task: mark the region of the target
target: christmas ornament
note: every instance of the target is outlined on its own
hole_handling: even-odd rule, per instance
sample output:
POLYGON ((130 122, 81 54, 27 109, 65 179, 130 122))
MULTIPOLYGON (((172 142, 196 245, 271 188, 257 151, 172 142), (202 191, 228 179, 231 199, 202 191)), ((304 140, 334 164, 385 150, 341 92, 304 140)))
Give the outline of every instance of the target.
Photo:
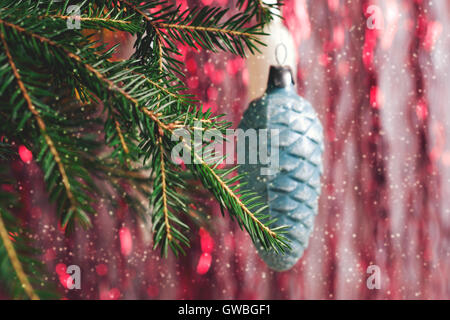
POLYGON ((250 190, 262 196, 268 206, 265 212, 272 217, 278 219, 274 226, 289 226, 286 236, 291 242, 292 250, 284 255, 272 251, 268 251, 258 244, 257 249, 259 254, 269 267, 277 271, 289 270, 301 257, 308 244, 309 238, 313 229, 314 219, 318 211, 318 198, 321 190, 320 179, 323 169, 322 163, 323 143, 323 129, 315 111, 309 102, 296 94, 292 73, 290 67, 280 66, 271 66, 266 93, 262 97, 251 102, 243 117, 239 127, 244 130, 253 129, 267 129, 267 150, 278 150, 279 166, 270 174, 264 175, 261 170, 264 166, 259 160, 257 164, 250 164, 249 159, 254 152, 259 151, 261 157, 261 138, 259 137, 257 150, 252 149, 247 141, 242 142, 245 147, 245 163, 240 164, 239 172, 248 174, 241 182, 246 190, 250 190))

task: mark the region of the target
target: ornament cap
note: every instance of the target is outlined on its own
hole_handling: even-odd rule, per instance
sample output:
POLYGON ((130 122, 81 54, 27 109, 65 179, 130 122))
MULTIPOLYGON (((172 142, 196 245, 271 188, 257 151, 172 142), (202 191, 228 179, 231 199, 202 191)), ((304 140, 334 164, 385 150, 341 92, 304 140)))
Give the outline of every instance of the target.
POLYGON ((270 68, 269 74, 268 85, 268 89, 281 88, 287 88, 292 86, 295 84, 293 76, 292 69, 288 66, 276 66, 272 65, 270 68))

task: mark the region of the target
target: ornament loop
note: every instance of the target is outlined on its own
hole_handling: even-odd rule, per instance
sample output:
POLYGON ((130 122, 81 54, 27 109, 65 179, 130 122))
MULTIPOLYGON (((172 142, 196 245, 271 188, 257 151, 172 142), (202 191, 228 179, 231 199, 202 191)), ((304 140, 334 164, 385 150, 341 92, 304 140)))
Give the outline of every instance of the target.
POLYGON ((275 51, 275 57, 278 64, 279 65, 281 66, 282 65, 286 62, 287 58, 287 48, 285 44, 283 43, 279 43, 276 48, 275 51), (280 48, 283 48, 284 50, 284 55, 282 61, 280 58, 280 48))

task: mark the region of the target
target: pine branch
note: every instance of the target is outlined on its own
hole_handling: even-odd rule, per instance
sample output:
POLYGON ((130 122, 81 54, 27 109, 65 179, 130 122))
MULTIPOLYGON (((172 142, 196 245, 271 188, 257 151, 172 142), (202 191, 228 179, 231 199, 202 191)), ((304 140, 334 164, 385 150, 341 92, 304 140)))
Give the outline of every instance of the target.
POLYGON ((15 217, 11 210, 13 208, 17 208, 17 197, 15 191, 7 191, 3 190, 6 185, 12 187, 17 181, 7 172, 8 163, 2 162, 0 168, 0 202, 0 284, 4 290, 16 299, 27 298, 34 300, 38 300, 41 298, 56 298, 54 289, 44 283, 44 278, 48 276, 43 267, 43 264, 35 259, 39 252, 35 249, 31 247, 31 242, 22 228, 19 228, 19 219, 15 217))
POLYGON ((122 146, 125 153, 128 154, 129 154, 129 149, 125 141, 125 139, 122 133, 122 131, 120 127, 120 123, 116 120, 114 121, 115 123, 116 131, 118 135, 122 146))
POLYGON ((179 14, 177 9, 166 12, 162 11, 160 15, 154 17, 153 28, 158 29, 165 30, 167 37, 163 37, 166 42, 177 41, 187 44, 192 47, 199 45, 203 48, 215 51, 218 49, 231 52, 245 57, 245 49, 249 49, 250 52, 258 51, 256 44, 262 45, 263 43, 257 37, 264 34, 259 25, 247 27, 244 26, 251 20, 251 16, 246 14, 238 13, 227 19, 223 18, 229 10, 212 7, 197 8, 189 9, 179 14))
POLYGON ((168 242, 172 241, 171 227, 169 221, 168 211, 167 198, 166 172, 165 166, 164 151, 162 143, 162 138, 160 135, 159 140, 160 157, 161 175, 161 183, 162 195, 163 203, 164 223, 167 235, 168 242))
POLYGON ((2 218, 2 213, 0 210, 0 237, 7 252, 9 258, 16 274, 20 282, 22 287, 28 296, 32 300, 39 300, 38 296, 35 292, 28 278, 23 269, 22 265, 19 260, 17 254, 11 241, 2 218))
MULTIPOLYGON (((236 216, 249 232, 255 242, 259 240, 266 249, 272 248, 277 251, 284 252, 289 248, 286 238, 281 235, 287 229, 284 227, 271 229, 268 223, 264 223, 256 216, 266 208, 260 208, 256 214, 252 213, 248 207, 247 204, 255 205, 256 201, 261 199, 257 196, 247 200, 246 205, 242 200, 222 177, 211 167, 204 160, 191 146, 183 141, 186 149, 190 151, 192 155, 200 164, 198 165, 194 163, 192 166, 194 171, 203 183, 214 195, 221 204, 228 209, 233 216, 236 216)), ((160 133, 164 128, 169 134, 174 135, 173 129, 166 126, 160 128, 160 133)), ((147 109, 143 111, 151 117, 152 115, 147 109)), ((276 222, 272 221, 270 224, 276 222)))
POLYGON ((285 0, 279 0, 274 4, 269 4, 261 0, 237 0, 237 5, 239 9, 244 11, 248 15, 256 17, 256 19, 260 24, 265 25, 272 21, 274 16, 276 15, 276 10, 283 6, 285 0))
MULTIPOLYGON (((6 143, 0 141, 0 161, 8 160, 17 155, 17 154, 14 150, 10 144, 6 143)), ((1 140, 1 136, 0 138, 1 140)))
MULTIPOLYGON (((81 16, 74 18, 73 16, 55 15, 50 15, 46 16, 42 16, 38 18, 47 18, 67 20, 71 19, 73 20, 77 20, 85 22, 92 22, 96 23, 94 24, 97 28, 100 26, 98 23, 99 22, 111 23, 111 27, 116 24, 122 25, 124 24, 128 25, 131 24, 131 21, 119 20, 109 18, 91 17, 85 17, 81 16)), ((101 25, 104 28, 110 25, 101 25)))
POLYGON ((153 171, 155 178, 154 189, 151 198, 151 202, 153 209, 152 219, 154 234, 154 248, 160 246, 162 255, 167 256, 169 246, 175 254, 181 253, 185 254, 184 250, 182 246, 189 246, 189 240, 182 232, 182 230, 189 230, 189 227, 178 218, 179 214, 187 215, 187 200, 180 192, 186 189, 185 182, 180 179, 173 168, 173 164, 167 161, 163 145, 164 145, 162 136, 159 136, 159 144, 154 148, 153 167, 153 171))
MULTIPOLYGON (((43 169, 50 198, 58 203, 58 210, 64 217, 64 225, 73 220, 73 204, 67 191, 69 185, 76 206, 80 207, 75 216, 88 224, 89 218, 85 213, 94 212, 92 197, 107 196, 103 190, 98 190, 91 177, 102 178, 134 205, 137 212, 147 211, 133 196, 125 193, 120 180, 139 186, 139 193, 150 198, 155 247, 160 246, 163 254, 167 255, 169 246, 174 253, 183 252, 183 247, 190 244, 184 233, 190 228, 181 220, 189 216, 187 205, 189 199, 185 197, 186 182, 182 180, 182 171, 167 157, 175 144, 170 138, 176 129, 186 128, 192 136, 197 128, 196 121, 202 121, 202 130, 213 129, 223 132, 231 125, 208 112, 199 112, 196 99, 185 93, 186 89, 179 79, 181 62, 177 59, 179 43, 243 55, 248 51, 257 50, 263 22, 251 26, 256 1, 228 19, 227 10, 208 7, 190 9, 183 12, 164 1, 152 1, 142 5, 136 1, 96 1, 82 3, 80 21, 84 28, 99 30, 105 28, 137 34, 136 51, 132 59, 115 62, 111 58, 116 47, 107 50, 79 31, 65 28, 68 17, 65 11, 67 3, 63 4, 25 1, 7 1, 5 6, 0 8, 0 32, 4 49, 0 53, 0 93, 7 103, 0 105, 8 120, 1 128, 6 134, 16 137, 31 147, 36 159, 43 169), (94 105, 103 101, 103 115, 94 115, 87 121, 68 116, 66 112, 84 114, 89 105, 94 105), (57 100, 67 88, 77 102, 69 111, 64 111, 64 104, 57 100), (103 126, 105 142, 113 151, 100 150, 102 144, 97 141, 94 133, 99 131, 99 126, 103 126), (146 167, 132 168, 146 161, 150 162, 153 174, 143 176, 146 167), (147 190, 152 179, 153 190, 147 190), (66 180, 58 162, 65 171, 66 180), (101 160, 98 153, 106 154, 101 160), (14 80, 20 89, 14 88, 14 80)), ((287 241, 283 236, 284 228, 271 228, 273 221, 261 213, 263 205, 258 198, 241 190, 238 183, 239 177, 227 178, 233 169, 223 171, 208 163, 192 149, 192 157, 199 161, 188 167, 238 223, 248 231, 254 241, 281 252, 288 249, 287 241)))
POLYGON ((260 203, 261 199, 259 195, 250 195, 253 197, 245 197, 251 194, 245 194, 243 191, 239 197, 236 192, 239 186, 235 183, 240 177, 233 178, 228 181, 224 180, 227 175, 235 169, 227 170, 221 175, 215 168, 226 159, 220 157, 215 166, 208 165, 189 145, 185 144, 185 146, 200 163, 199 165, 194 162, 193 169, 202 182, 204 186, 212 192, 223 208, 227 208, 231 215, 238 219, 239 225, 244 227, 248 231, 254 242, 260 241, 264 248, 273 250, 283 253, 290 249, 287 239, 282 234, 286 231, 287 227, 272 228, 269 226, 277 220, 267 221, 268 216, 261 216, 260 213, 268 207, 260 203), (249 206, 260 208, 254 214, 249 208, 249 206))
POLYGON ((228 19, 223 19, 229 10, 213 7, 193 8, 180 13, 178 8, 163 4, 157 14, 150 14, 144 11, 149 6, 133 4, 129 1, 123 0, 119 1, 142 17, 146 25, 146 35, 139 33, 135 46, 136 50, 134 57, 138 59, 153 61, 161 69, 165 66, 166 70, 182 75, 179 61, 170 56, 178 54, 176 42, 180 42, 197 49, 197 46, 214 51, 221 50, 244 56, 246 48, 252 53, 258 50, 257 45, 264 45, 257 37, 263 34, 261 25, 247 27, 243 26, 249 22, 252 16, 247 14, 239 13, 228 19), (154 51, 149 43, 154 43, 158 49, 154 51))
MULTIPOLYGON (((9 27, 14 28, 20 32, 24 32, 28 35, 39 40, 39 41, 50 45, 63 51, 67 57, 83 65, 88 70, 92 72, 96 77, 99 80, 110 90, 114 91, 120 94, 132 104, 139 108, 139 101, 122 88, 118 86, 112 81, 107 78, 97 69, 87 63, 83 63, 81 57, 69 51, 48 38, 27 31, 22 28, 5 22, 0 19, 0 23, 3 23, 9 27)), ((141 108, 142 111, 163 130, 170 130, 170 125, 166 125, 158 118, 154 112, 145 108, 141 108)), ((147 78, 142 74, 138 73, 134 73, 135 77, 142 79, 156 87, 164 93, 170 93, 165 89, 163 88, 155 82, 147 78)), ((174 251, 181 247, 171 240, 171 233, 168 231, 168 243, 173 247, 174 251)), ((174 233, 177 238, 182 239, 185 244, 187 244, 187 239, 174 228, 174 233)), ((165 204, 164 208, 165 214, 165 220, 168 221, 167 214, 167 199, 166 190, 164 190, 163 196, 164 194, 165 204)), ((180 100, 177 96, 172 94, 172 96, 180 100)), ((165 179, 165 175, 163 173, 163 179, 165 179)), ((159 233, 155 233, 156 238, 159 233)), ((154 242, 157 244, 160 242, 156 241, 154 242)), ((163 247, 163 251, 167 252, 163 247)))
MULTIPOLYGON (((64 165, 63 165, 59 154, 52 139, 50 137, 47 132, 47 128, 42 118, 37 110, 33 104, 19 73, 17 69, 7 43, 3 34, 4 33, 0 33, 0 38, 7 56, 10 65, 12 69, 18 85, 22 93, 28 107, 28 108, 35 118, 37 123, 46 142, 57 164, 59 171, 61 175, 61 179, 66 191, 67 196, 70 202, 70 207, 69 212, 76 210, 77 205, 71 189, 71 186, 64 165)), ((4 23, 1 19, 0 23, 4 23)))
MULTIPOLYGON (((83 29, 92 29, 99 30, 104 29, 122 31, 133 33, 137 32, 140 28, 138 24, 135 23, 134 16, 126 13, 124 9, 110 6, 110 3, 103 1, 105 3, 101 4, 102 1, 91 1, 89 2, 85 1, 77 5, 86 9, 78 16, 66 15, 64 11, 64 7, 60 7, 55 14, 47 14, 37 17, 40 19, 45 19, 60 20, 67 24, 67 20, 74 21, 79 21, 83 23, 83 29)), ((51 8, 51 4, 47 11, 48 12, 51 8)), ((55 2, 54 6, 59 6, 55 2)))

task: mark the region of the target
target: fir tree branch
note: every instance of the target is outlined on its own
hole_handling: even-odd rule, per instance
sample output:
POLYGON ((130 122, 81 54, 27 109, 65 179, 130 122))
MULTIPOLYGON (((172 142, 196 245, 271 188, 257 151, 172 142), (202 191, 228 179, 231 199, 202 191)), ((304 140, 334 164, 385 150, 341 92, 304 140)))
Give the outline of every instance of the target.
POLYGON ((54 15, 48 15, 46 16, 41 16, 38 18, 43 19, 49 18, 53 19, 57 19, 66 20, 71 19, 83 21, 96 22, 107 22, 121 24, 130 24, 133 22, 129 21, 121 20, 108 18, 90 17, 74 16, 54 15))
MULTIPOLYGON (((141 73, 133 71, 130 71, 133 73, 137 75, 141 76, 141 78, 146 80, 146 82, 147 82, 162 92, 172 97, 182 103, 185 102, 186 102, 186 100, 181 98, 181 96, 172 92, 165 87, 161 85, 162 84, 152 80, 145 75, 141 73)), ((160 67, 159 72, 161 73, 163 72, 162 67, 160 67)))
MULTIPOLYGON (((75 54, 51 40, 43 36, 38 35, 28 31, 18 26, 11 24, 0 19, 0 22, 21 32, 24 32, 44 43, 46 43, 60 49, 70 58, 83 65, 86 69, 90 71, 101 81, 106 84, 108 89, 116 91, 128 100, 134 105, 139 108, 139 102, 123 89, 115 84, 94 67, 82 61, 81 57, 75 54)), ((165 173, 164 160, 162 156, 161 171, 163 182, 163 190, 164 214, 168 240, 173 249, 176 247, 180 248, 178 244, 172 241, 172 234, 170 233, 171 229, 169 223, 167 204, 166 176, 165 173)), ((170 131, 172 127, 162 122, 154 112, 143 107, 139 109, 153 121, 157 124, 160 129, 170 131)), ((151 83, 160 89, 164 89, 156 83, 148 79, 142 74, 138 74, 138 76, 151 83)), ((178 238, 183 240, 186 244, 187 239, 184 239, 181 234, 177 233, 178 238)), ((159 136, 163 135, 162 130, 159 136)))
POLYGON ((158 49, 158 68, 161 73, 163 70, 163 51, 162 36, 159 30, 155 28, 155 31, 158 37, 156 41, 156 42, 158 49))
MULTIPOLYGON (((34 75, 49 69, 57 84, 68 81, 72 93, 86 101, 99 99, 104 102, 103 108, 107 110, 106 118, 96 118, 105 128, 106 144, 114 149, 105 158, 112 163, 123 163, 123 154, 127 160, 138 161, 151 159, 153 172, 155 176, 151 198, 155 247, 161 245, 162 252, 166 253, 169 245, 175 253, 182 250, 180 244, 188 244, 188 240, 175 225, 188 229, 176 216, 181 212, 186 214, 186 198, 179 192, 185 188, 185 181, 180 180, 180 169, 167 159, 167 154, 175 144, 169 140, 175 129, 185 127, 192 135, 197 128, 194 121, 202 121, 206 128, 224 130, 228 125, 207 112, 196 111, 195 100, 185 93, 180 80, 172 73, 180 73, 178 67, 182 63, 175 58, 178 53, 177 42, 214 50, 218 49, 242 55, 247 48, 251 51, 260 43, 256 37, 262 34, 261 24, 245 27, 252 17, 248 8, 228 19, 223 19, 228 10, 208 7, 190 9, 182 13, 165 1, 139 3, 135 1, 120 0, 113 3, 97 0, 87 5, 82 4, 81 20, 84 27, 94 29, 111 28, 137 34, 135 59, 118 62, 110 60, 114 48, 104 52, 104 47, 95 45, 91 39, 78 31, 61 27, 68 18, 65 14, 65 6, 51 3, 47 9, 41 10, 46 5, 39 3, 30 9, 31 1, 16 3, 9 1, 10 13, 0 10, 0 25, 9 43, 14 43, 14 54, 22 58, 18 65, 23 73, 24 85, 31 93, 30 101, 37 105, 36 111, 46 115, 42 120, 52 125, 49 137, 58 142, 58 150, 70 170, 74 159, 81 154, 82 161, 68 178, 76 187, 76 197, 87 200, 92 194, 82 194, 78 191, 89 181, 87 176, 118 176, 117 168, 109 170, 101 166, 102 160, 89 160, 87 149, 81 144, 70 145, 69 153, 60 143, 69 139, 66 135, 66 126, 75 123, 61 121, 62 115, 52 115, 51 106, 58 110, 60 106, 52 100, 59 94, 51 87, 40 87, 35 85, 42 77, 34 75), (39 63, 39 70, 27 72, 27 55, 35 57, 39 63), (31 19, 23 20, 20 11, 26 7, 31 19), (48 99, 54 104, 48 105, 48 99)), ((282 228, 271 228, 272 222, 259 210, 254 212, 256 197, 250 199, 248 194, 238 188, 236 177, 229 179, 215 166, 210 166, 193 150, 193 157, 200 162, 188 167, 215 196, 223 208, 229 209, 231 218, 236 217, 239 225, 245 227, 254 240, 260 240, 263 245, 281 251, 287 248, 282 228)), ((11 116, 20 133, 28 114, 15 111, 11 116)), ((123 178, 133 182, 140 175, 136 172, 124 169, 123 178)), ((55 179, 51 175, 51 165, 44 161, 45 176, 50 175, 48 185, 55 185, 55 179)), ((9 82, 9 68, 0 76, 9 82)), ((20 100, 17 107, 10 106, 18 111, 24 102, 20 100)), ((59 187, 53 196, 58 197, 59 187)), ((0 93, 6 87, 0 85, 0 93)), ((28 137, 34 145, 34 137, 28 137)), ((6 56, 0 55, 3 62, 6 56)))
POLYGON ((171 227, 169 221, 168 211, 167 198, 167 192, 166 187, 167 189, 166 180, 166 173, 164 156, 164 152, 162 140, 162 136, 159 136, 160 161, 161 169, 162 191, 163 205, 164 221, 166 229, 167 236, 168 242, 172 241, 171 227))
POLYGON ((120 127, 120 123, 116 120, 115 121, 115 127, 120 140, 122 146, 125 153, 128 154, 129 152, 129 151, 128 147, 126 143, 120 127))
POLYGON ((284 4, 284 0, 279 0, 274 3, 269 4, 264 2, 263 0, 237 0, 237 5, 240 10, 244 10, 244 12, 252 16, 255 16, 258 23, 265 25, 272 21, 273 17, 277 15, 275 10, 280 8, 284 4))
POLYGON ((40 300, 38 295, 35 292, 19 260, 16 252, 12 243, 10 239, 2 217, 2 213, 0 209, 0 237, 2 241, 10 260, 12 266, 21 284, 21 285, 25 292, 31 300, 40 300))
POLYGON ((0 19, 0 23, 4 25, 26 34, 38 40, 43 43, 46 43, 57 48, 61 50, 70 58, 81 64, 88 70, 95 74, 97 78, 108 85, 110 89, 115 90, 120 93, 132 102, 137 105, 138 104, 137 100, 131 97, 130 95, 104 76, 101 72, 88 63, 83 62, 83 59, 78 55, 70 51, 61 45, 50 39, 45 37, 29 31, 19 26, 0 19))
POLYGON ((0 189, 0 286, 2 289, 2 293, 10 293, 12 298, 19 299, 27 298, 35 300, 50 298, 54 299, 59 297, 55 293, 54 287, 45 282, 48 276, 43 264, 35 258, 42 252, 32 247, 32 241, 30 235, 24 229, 23 222, 12 212, 21 205, 18 201, 18 196, 14 190, 5 191, 3 187, 7 186, 12 187, 19 184, 11 173, 8 162, 2 161, 0 164, 0 184, 2 187, 0 189))
MULTIPOLYGON (((243 215, 240 218, 245 226, 248 216, 253 222, 263 233, 268 235, 270 239, 263 237, 259 237, 260 233, 252 234, 254 239, 258 238, 266 248, 272 247, 276 250, 283 252, 290 247, 285 243, 286 239, 275 231, 273 230, 256 217, 241 200, 240 198, 216 172, 205 162, 203 158, 198 155, 198 153, 193 150, 190 145, 183 140, 183 144, 200 163, 203 169, 207 171, 212 176, 214 180, 218 182, 225 192, 228 198, 232 199, 227 208, 233 213, 233 205, 236 204, 240 209, 243 215)), ((171 134, 174 134, 173 129, 167 126, 160 128, 166 130, 171 134)), ((143 111, 151 117, 152 115, 149 110, 143 109, 143 111)), ((246 226, 249 231, 253 231, 251 227, 246 226)), ((276 230, 279 231, 283 231, 284 227, 276 230)), ((209 185, 205 180, 204 184, 209 185)), ((161 132, 159 136, 163 136, 161 132)))
POLYGON ((157 64, 160 71, 162 71, 163 67, 163 37, 160 31, 156 28, 154 23, 150 17, 135 5, 126 0, 121 0, 117 1, 124 4, 129 7, 142 17, 146 22, 152 26, 157 38, 155 40, 156 44, 158 48, 158 60, 157 64))
MULTIPOLYGON (((0 161, 3 160, 7 160, 17 155, 17 153, 13 150, 12 146, 8 143, 3 143, 5 142, 0 141, 0 161)), ((1 136, 0 139, 1 141, 1 136)))
POLYGON ((199 156, 198 153, 194 152, 188 144, 184 143, 185 147, 189 150, 200 163, 214 178, 221 186, 226 192, 228 196, 234 200, 248 217, 256 223, 261 230, 267 233, 274 239, 275 239, 279 236, 268 227, 261 222, 247 207, 248 206, 244 205, 239 197, 227 184, 213 169, 213 168, 204 161, 204 159, 199 156))
MULTIPOLYGON (((91 65, 87 63, 83 62, 83 60, 79 55, 75 54, 52 40, 45 37, 28 31, 21 27, 11 23, 5 21, 0 18, 0 24, 10 27, 20 32, 25 33, 34 38, 42 42, 58 48, 64 52, 68 57, 81 64, 88 70, 94 74, 97 78, 108 86, 109 90, 113 90, 119 93, 133 104, 138 107, 139 103, 137 99, 133 98, 130 94, 103 75, 102 73, 91 65)), ((142 107, 142 111, 145 113, 162 128, 167 130, 169 127, 159 120, 155 113, 142 107)), ((142 74, 138 75, 159 89, 163 90, 163 88, 156 83, 152 81, 142 74)), ((165 92, 170 92, 168 91, 164 89, 165 92)), ((45 124, 44 127, 45 130, 45 124)))
POLYGON ((229 196, 234 199, 241 208, 258 226, 261 230, 268 233, 271 237, 275 239, 277 238, 277 234, 264 224, 243 204, 241 200, 230 188, 214 170, 210 166, 206 164, 204 160, 197 155, 196 154, 196 158, 200 160, 203 167, 207 168, 208 170, 220 184, 224 189, 229 196))
POLYGON ((166 34, 165 41, 169 43, 173 40, 181 42, 193 47, 197 44, 206 49, 214 51, 218 49, 231 52, 245 57, 245 45, 250 52, 259 51, 255 44, 264 44, 256 37, 259 35, 265 35, 259 25, 244 27, 250 20, 251 16, 239 13, 227 19, 223 19, 229 9, 207 7, 189 9, 180 14, 177 10, 169 11, 154 17, 152 25, 155 29, 165 30, 166 34))
POLYGON ((255 40, 257 39, 254 34, 247 32, 236 30, 232 30, 224 28, 210 27, 203 26, 197 25, 189 25, 162 23, 158 23, 160 24, 156 24, 156 27, 163 29, 187 30, 191 31, 216 33, 224 35, 228 35, 237 36, 243 37, 244 36, 249 38, 255 40))
POLYGON ((146 20, 151 23, 152 21, 150 17, 145 13, 141 10, 135 5, 126 0, 118 0, 119 5, 121 3, 122 3, 134 10, 136 12, 146 20))
MULTIPOLYGON (((0 20, 0 22, 15 28, 19 31, 25 32, 31 36, 36 38, 43 42, 44 42, 59 48, 66 53, 67 56, 82 64, 100 80, 108 85, 108 88, 117 92, 131 102, 150 118, 150 119, 156 123, 161 130, 167 131, 171 134, 173 134, 173 124, 166 124, 160 120, 158 116, 152 111, 140 106, 139 102, 123 89, 119 87, 103 75, 100 71, 88 64, 82 61, 81 57, 73 53, 49 39, 29 32, 18 26, 16 26, 0 20)), ((226 193, 240 209, 244 215, 249 217, 258 227, 262 231, 267 233, 270 238, 282 248, 283 248, 283 241, 277 241, 276 233, 271 230, 267 227, 251 213, 251 212, 231 189, 227 187, 224 189, 226 193)), ((201 161, 202 165, 222 187, 226 185, 214 171, 202 160, 201 161)), ((267 245, 265 238, 261 238, 263 244, 267 245)), ((244 225, 247 219, 243 219, 244 225)), ((143 75, 138 75, 141 77, 146 77, 143 75)), ((199 156, 195 154, 194 156, 198 158, 199 156)), ((232 205, 228 207, 231 209, 232 205)))
MULTIPOLYGON (((12 69, 17 82, 20 89, 27 104, 29 110, 34 116, 44 138, 50 150, 53 155, 58 167, 64 187, 65 187, 67 196, 71 204, 71 208, 68 210, 75 210, 76 206, 76 202, 74 198, 66 171, 64 166, 61 161, 60 155, 56 149, 53 141, 47 133, 47 128, 39 113, 34 106, 17 69, 2 31, 0 33, 0 38, 4 47, 10 65, 12 69)), ((0 23, 3 23, 4 21, 0 19, 0 23)))
MULTIPOLYGON (((99 29, 106 28, 110 30, 123 31, 132 33, 137 32, 140 28, 139 24, 135 23, 132 15, 125 14, 125 10, 121 10, 114 7, 107 7, 104 3, 102 7, 89 3, 86 1, 80 5, 85 9, 78 15, 66 15, 61 9, 55 14, 46 14, 38 16, 38 19, 54 20, 69 21, 67 20, 83 22, 85 29, 99 29)), ((35 16, 29 16, 26 18, 31 18, 35 16)))

